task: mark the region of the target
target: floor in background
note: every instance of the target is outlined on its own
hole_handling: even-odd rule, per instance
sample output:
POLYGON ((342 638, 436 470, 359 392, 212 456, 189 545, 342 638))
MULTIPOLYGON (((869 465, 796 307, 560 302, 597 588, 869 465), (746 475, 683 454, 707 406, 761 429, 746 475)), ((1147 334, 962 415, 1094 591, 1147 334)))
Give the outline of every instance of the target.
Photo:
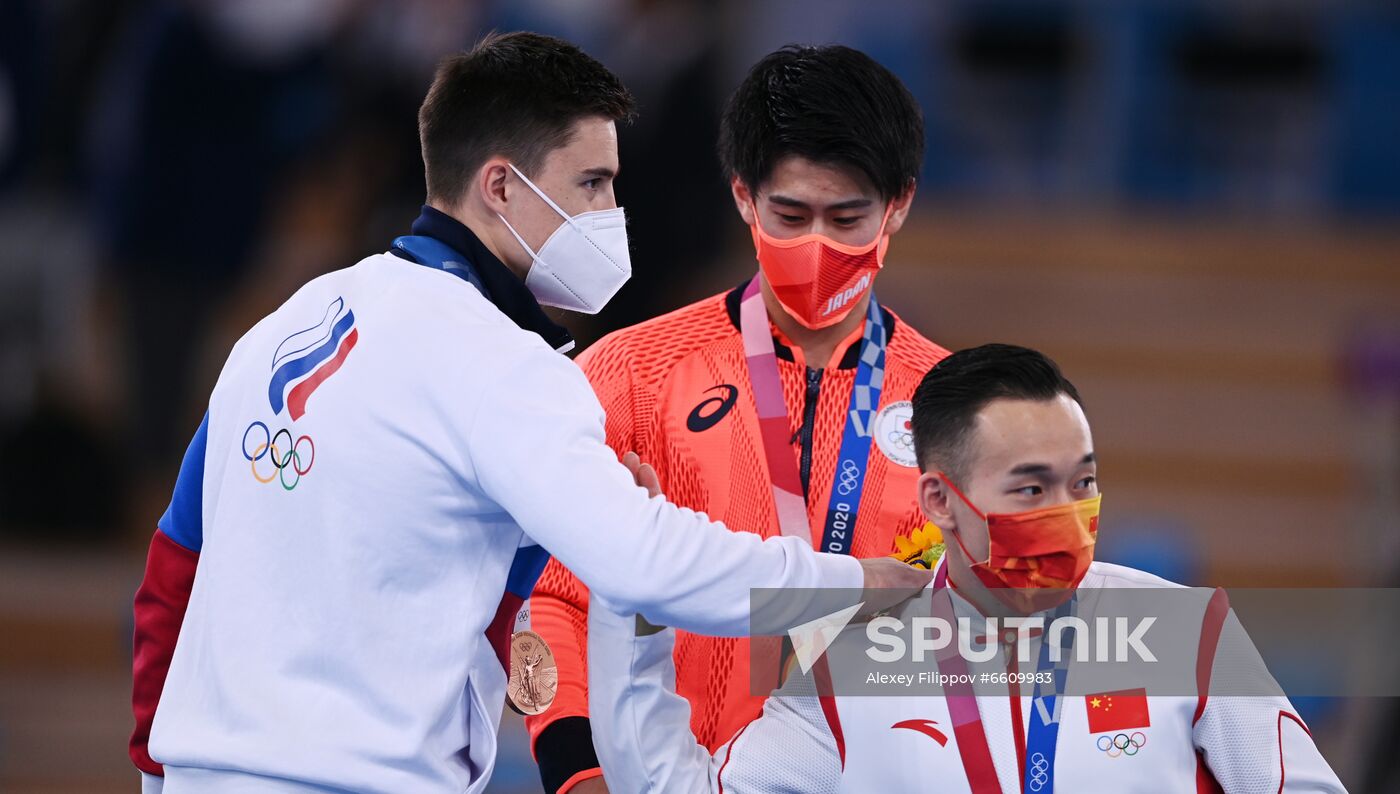
MULTIPOLYGON (((130 794, 139 790, 137 773, 125 753, 130 732, 130 600, 141 576, 143 559, 129 555, 44 552, 0 548, 0 792, 7 794, 130 794)), ((508 709, 502 721, 498 762, 489 791, 493 794, 538 794, 542 791, 522 720, 508 709)))

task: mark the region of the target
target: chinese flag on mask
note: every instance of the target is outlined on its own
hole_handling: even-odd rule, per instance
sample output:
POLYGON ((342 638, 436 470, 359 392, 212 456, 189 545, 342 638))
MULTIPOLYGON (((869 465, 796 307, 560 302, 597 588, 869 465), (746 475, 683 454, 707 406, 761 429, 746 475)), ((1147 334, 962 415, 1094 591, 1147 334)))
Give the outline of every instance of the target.
POLYGON ((1093 734, 1150 727, 1148 703, 1145 688, 1134 689, 1092 694, 1085 697, 1086 709, 1088 717, 1089 732, 1093 734))

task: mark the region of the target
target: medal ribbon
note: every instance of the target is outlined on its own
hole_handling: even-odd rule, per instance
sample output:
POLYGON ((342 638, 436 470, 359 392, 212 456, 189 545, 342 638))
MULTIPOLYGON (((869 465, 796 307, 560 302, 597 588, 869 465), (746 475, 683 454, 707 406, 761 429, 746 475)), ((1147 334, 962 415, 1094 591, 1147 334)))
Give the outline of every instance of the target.
MULTIPOLYGON (((1077 636, 1072 633, 1067 641, 1063 632, 1056 638, 1069 645, 1061 645, 1059 662, 1050 662, 1051 634, 1047 631, 1042 637, 1041 649, 1037 673, 1050 672, 1052 683, 1047 691, 1041 674, 1036 677, 1029 726, 1022 790, 1034 794, 1051 794, 1054 789, 1055 762, 1063 696, 1060 694, 1066 690, 1071 647, 1077 636)), ((1074 597, 1057 608, 1052 615, 1052 620, 1068 615, 1076 602, 1074 597)))
POLYGON ((434 238, 420 235, 397 237, 392 244, 393 248, 404 253, 413 261, 423 266, 448 272, 468 282, 490 300, 490 295, 467 259, 451 247, 434 238))
MULTIPOLYGON (((954 679, 947 691, 948 708, 964 769, 973 794, 1001 794, 1002 790, 991 755, 976 696, 971 685, 966 661, 959 652, 957 623, 947 585, 947 563, 944 559, 938 566, 932 597, 932 614, 951 628, 951 642, 935 655, 939 669, 954 679)), ((1052 794, 1060 714, 1061 698, 1059 694, 1066 686, 1069 649, 1062 649, 1060 661, 1052 664, 1049 659, 1050 640, 1048 633, 1042 639, 1035 686, 1025 768, 1017 770, 1022 780, 1022 792, 1052 794), (1040 680, 1044 672, 1051 672, 1053 683, 1047 694, 1040 680)), ((1069 613, 1074 603, 1072 599, 1055 610, 1054 617, 1058 618, 1069 613)), ((1022 726, 1014 724, 1013 729, 1019 732, 1022 726)))
MULTIPOLYGON (((798 468, 791 449, 790 423, 778 369, 776 352, 760 287, 760 276, 755 276, 745 289, 740 306, 741 334, 778 516, 781 534, 812 538, 798 468)), ((837 462, 820 550, 833 553, 850 553, 873 437, 873 421, 883 387, 886 335, 880 308, 872 293, 864 328, 859 360, 837 462)))

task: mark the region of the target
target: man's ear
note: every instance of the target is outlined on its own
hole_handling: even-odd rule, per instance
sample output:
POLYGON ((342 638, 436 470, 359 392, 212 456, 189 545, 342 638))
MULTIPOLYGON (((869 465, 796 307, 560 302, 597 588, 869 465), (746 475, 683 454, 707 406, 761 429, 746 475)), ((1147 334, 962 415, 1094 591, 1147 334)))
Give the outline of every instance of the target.
POLYGON ((508 179, 510 172, 508 161, 502 157, 493 157, 486 161, 478 171, 471 188, 491 215, 505 214, 509 203, 508 179))
POLYGON ((946 485, 936 473, 925 472, 920 475, 917 485, 919 505, 926 518, 946 533, 957 530, 956 520, 950 506, 950 493, 946 485))
POLYGON ((885 234, 890 235, 897 233, 902 227, 909 214, 916 189, 916 183, 912 182, 904 193, 893 200, 889 219, 886 225, 885 234))
POLYGON ((737 175, 731 179, 731 191, 737 208, 746 225, 753 226, 756 222, 755 208, 756 202, 756 197, 737 175))

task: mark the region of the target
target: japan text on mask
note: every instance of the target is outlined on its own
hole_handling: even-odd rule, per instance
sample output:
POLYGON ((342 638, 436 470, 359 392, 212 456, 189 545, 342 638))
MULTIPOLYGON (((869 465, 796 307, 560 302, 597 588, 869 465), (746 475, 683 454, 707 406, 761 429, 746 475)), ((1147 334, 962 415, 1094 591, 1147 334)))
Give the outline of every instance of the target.
POLYGON ((882 267, 889 240, 885 230, 893 205, 887 206, 878 231, 870 243, 857 246, 842 244, 822 234, 812 233, 788 239, 775 238, 762 228, 756 205, 752 205, 754 220, 751 229, 759 267, 783 309, 805 327, 813 329, 825 328, 838 323, 854 309, 859 300, 872 286, 874 277, 882 267))

